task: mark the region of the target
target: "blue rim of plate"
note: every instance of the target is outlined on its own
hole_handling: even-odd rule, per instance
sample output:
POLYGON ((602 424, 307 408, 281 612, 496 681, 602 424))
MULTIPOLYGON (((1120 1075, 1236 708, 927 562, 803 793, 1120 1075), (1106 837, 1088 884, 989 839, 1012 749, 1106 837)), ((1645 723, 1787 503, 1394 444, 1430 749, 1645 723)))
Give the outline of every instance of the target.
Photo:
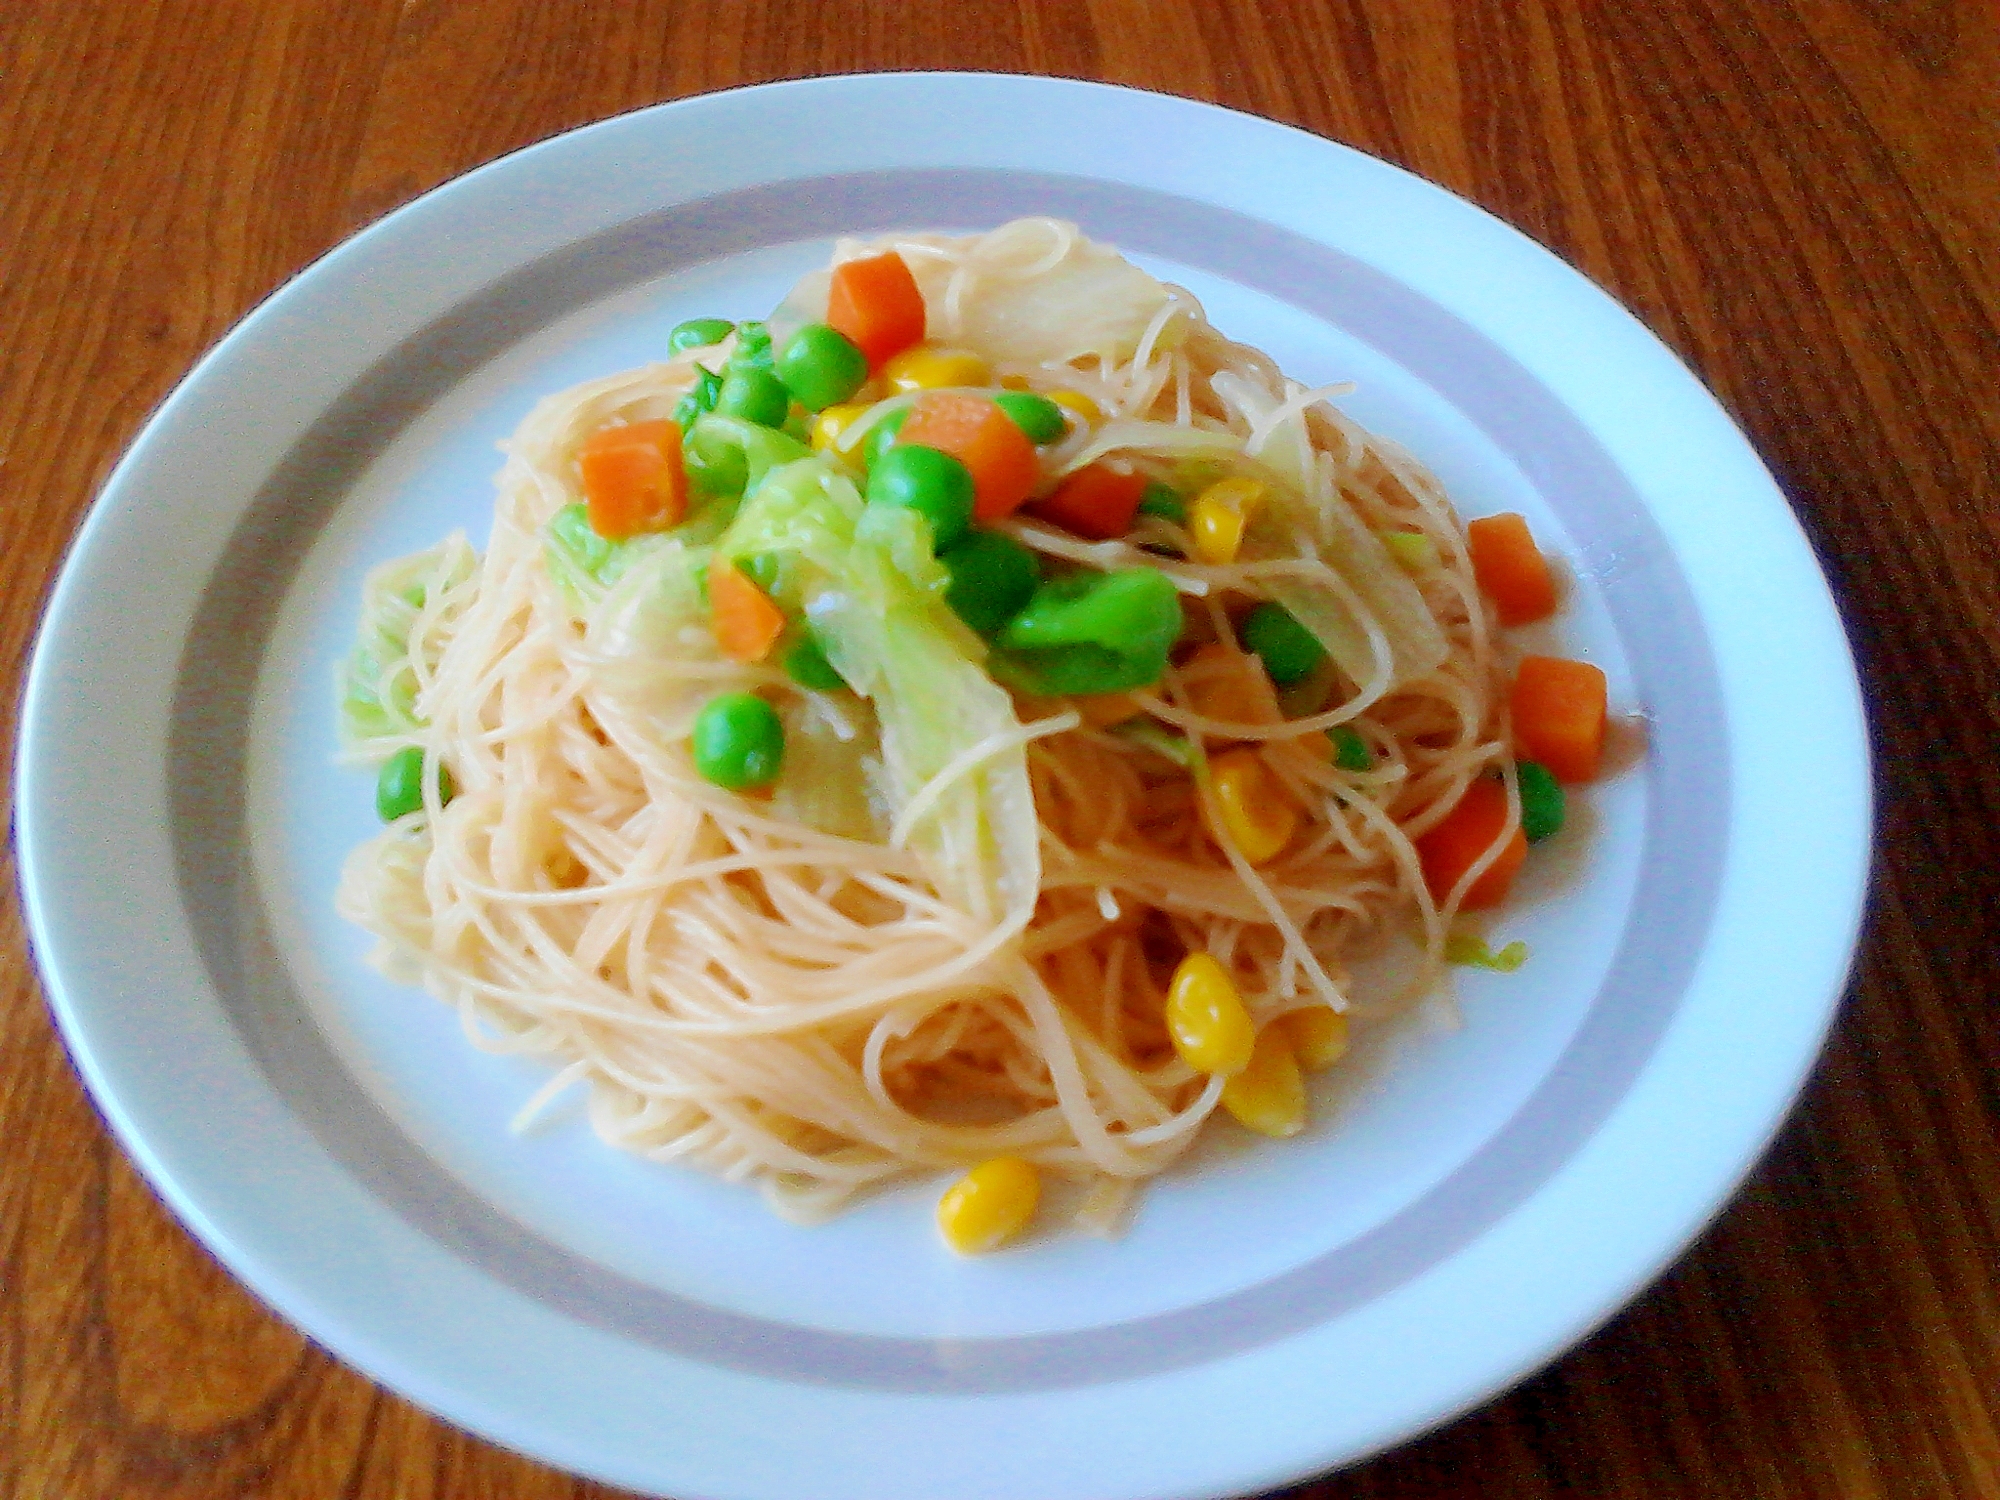
POLYGON ((435 1258, 405 1289, 475 1283, 506 1326, 546 1321, 575 1349, 608 1347, 677 1381, 753 1395, 761 1420, 858 1403, 841 1431, 961 1443, 1007 1425, 1009 1405, 1049 1403, 1140 1428, 1159 1446, 1165 1391, 1184 1398, 1242 1367, 1305 1389, 1318 1369, 1311 1345, 1388 1348, 1362 1326, 1423 1308, 1402 1338, 1444 1315, 1439 1286, 1479 1271, 1508 1236, 1566 1222, 1552 1206, 1620 1130, 1672 1144, 1680 1177, 1535 1296, 1539 1275, 1489 1281, 1518 1301, 1507 1338, 1476 1340, 1399 1381, 1383 1369, 1368 1396, 1379 1410, 1078 1476, 1077 1494, 1197 1494, 1272 1482, 1374 1451, 1499 1389, 1576 1338, 1643 1284, 1712 1213, 1761 1150, 1815 1056, 1851 955, 1868 841, 1865 736, 1836 616, 1794 522, 1767 475, 1706 394, 1643 328, 1518 234, 1435 188, 1318 138, 1199 104, 1075 83, 956 74, 807 81, 712 95, 590 126, 448 183, 324 258, 244 320, 149 423, 107 484, 52 597, 25 698, 16 809, 22 885, 53 1008, 94 1093, 125 1144, 184 1220, 255 1288, 328 1346, 444 1415, 501 1441, 640 1489, 751 1496, 769 1454, 713 1437, 704 1463, 682 1448, 623 1444, 525 1384, 467 1381, 466 1351, 429 1346, 357 1295, 354 1267, 272 1244, 242 1188, 259 1152, 232 1152, 190 1097, 228 1103, 219 1114, 247 1138, 281 1145, 262 1165, 297 1174, 369 1222, 362 1240, 377 1255, 435 1258), (1121 246, 1171 255, 1272 294, 1390 351, 1425 375, 1517 461, 1580 542, 1617 624, 1653 729, 1645 774, 1649 827, 1639 888, 1603 1000, 1517 1117, 1442 1185, 1366 1237, 1232 1297, 1143 1321, 1021 1339, 884 1339, 769 1323, 656 1291, 570 1257, 506 1220, 401 1141, 313 1039, 244 897, 241 731, 282 568, 249 600, 214 580, 239 575, 246 556, 296 556, 346 478, 456 370, 623 284, 758 245, 918 222, 985 223, 1029 211, 1058 212, 1121 246), (679 182, 666 202, 591 191, 598 173, 651 152, 690 158, 773 114, 865 123, 830 130, 761 181, 679 182), (1825 745, 1815 802, 1848 814, 1810 815, 1784 798, 1777 723, 1746 698, 1778 665, 1805 676, 1782 696, 1825 745), (188 627, 167 643, 173 669, 121 648, 105 600, 130 600, 142 580, 155 613, 188 627), (1369 200, 1380 221, 1357 230, 1258 178, 1303 167, 1369 200), (1678 1046, 1724 1051, 1705 1017, 1731 991, 1758 998, 1760 1023, 1672 1092, 1678 1046), (440 280, 434 246, 523 213, 534 221, 488 264, 440 280), (142 728, 116 782, 153 791, 107 806, 73 753, 142 728), (971 120, 1034 116, 1028 140, 910 128, 945 95, 971 120), (1119 144, 1167 130, 1190 145, 1176 164, 1143 181, 1119 144), (162 875, 179 891, 176 910, 119 926, 162 875), (192 526, 148 498, 197 490, 217 497, 192 526), (302 337, 363 351, 296 374, 302 337), (185 1077, 163 1077, 162 1058, 208 1073, 192 1097, 185 1077), (218 433, 238 472, 213 471, 218 433))

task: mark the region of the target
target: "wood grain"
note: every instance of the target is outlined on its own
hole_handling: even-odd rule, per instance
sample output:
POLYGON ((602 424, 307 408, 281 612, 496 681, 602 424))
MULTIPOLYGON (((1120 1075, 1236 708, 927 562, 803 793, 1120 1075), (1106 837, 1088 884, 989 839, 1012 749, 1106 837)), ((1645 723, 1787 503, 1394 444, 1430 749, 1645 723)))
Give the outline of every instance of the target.
MULTIPOLYGON (((93 492, 149 410, 211 342, 269 291, 347 234, 442 180, 548 134, 660 99, 771 78, 876 68, 967 67, 1093 77, 1218 100, 1345 141, 1441 182, 1540 239, 1628 304, 1710 383, 1772 465, 1829 571, 1861 658, 1879 755, 1880 847, 1875 900, 1848 1007, 1801 1109, 1736 1201, 1675 1270, 1582 1348, 1503 1399, 1425 1439, 1296 1493, 1318 1497, 2000 1497, 2000 1046, 1992 934, 2000 930, 2000 400, 2000 14, 1984 0, 1670 0, 1643 7, 1574 0, 964 0, 948 9, 860 0, 692 5, 482 0, 9 0, 0 14, 0 480, 11 538, 0 554, 0 654, 17 674, 56 564, 93 492)), ((0 931, 0 1500, 94 1497, 548 1497, 610 1494, 453 1432, 334 1362, 256 1304, 164 1213, 105 1134, 51 1030, 13 908, 0 931)), ((14 693, 0 717, 11 770, 14 693)))

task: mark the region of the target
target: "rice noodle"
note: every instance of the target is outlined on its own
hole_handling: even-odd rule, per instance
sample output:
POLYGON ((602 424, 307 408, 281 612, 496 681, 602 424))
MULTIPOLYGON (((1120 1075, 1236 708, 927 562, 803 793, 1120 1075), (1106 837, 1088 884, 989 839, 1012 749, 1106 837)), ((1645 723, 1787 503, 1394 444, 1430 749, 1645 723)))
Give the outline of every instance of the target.
MULTIPOLYGON (((1104 1232, 1127 1214, 1132 1187, 1179 1157, 1217 1106, 1221 1084, 1190 1069, 1169 1046, 1160 1012, 1174 955, 1205 948, 1228 965, 1256 1021, 1314 1002, 1348 1008, 1354 959, 1397 931, 1415 932, 1434 980, 1451 911, 1425 892, 1413 843, 1489 767, 1505 767, 1510 814, 1518 816, 1489 623, 1472 582, 1461 523, 1438 485, 1409 455, 1353 425, 1332 403, 1345 387, 1305 388, 1210 327, 1191 295, 1171 288, 1124 352, 994 362, 1017 385, 1090 394, 1111 420, 1044 450, 1047 476, 1109 454, 1162 475, 1221 450, 1257 471, 1292 434, 1311 444, 1301 529, 1240 562, 1212 567, 1144 550, 1185 540, 1173 522, 1147 521, 1125 541, 1095 544, 1025 518, 1007 528, 1056 566, 1159 566, 1183 593, 1195 634, 1234 644, 1226 602, 1267 597, 1279 577, 1316 580, 1353 615, 1376 667, 1303 716, 1245 723, 1203 712, 1177 664, 1133 708, 1204 747, 1255 744, 1304 812, 1287 851, 1260 867, 1216 835, 1211 793, 1140 740, 1105 731, 1058 704, 1021 704, 1021 729, 962 754, 873 839, 826 833, 698 777, 686 748, 687 721, 639 715, 607 683, 602 628, 585 628, 545 562, 543 528, 578 495, 573 454, 603 424, 669 416, 703 351, 583 385, 540 403, 505 447, 492 534, 482 561, 458 539, 421 570, 403 658, 378 662, 380 696, 412 705, 408 718, 351 748, 373 760, 409 743, 449 769, 459 791, 447 806, 427 784, 425 806, 353 852, 340 885, 339 910, 380 938, 379 961, 457 1007, 477 1046, 549 1058, 558 1071, 522 1112, 524 1122, 570 1085, 587 1083, 593 1126, 616 1147, 760 1183, 780 1212, 816 1219, 874 1183, 1008 1153, 1087 1181, 1082 1220, 1104 1232), (949 902, 902 838, 955 780, 1000 754, 1023 759, 1039 825, 1040 889, 1030 908, 976 915, 949 902), (1385 621, 1317 549, 1327 506, 1362 528, 1418 530, 1440 560, 1414 593, 1445 648, 1436 665, 1404 671, 1385 621), (1361 773, 1333 766, 1322 733, 1345 724, 1361 734, 1376 763, 1361 773)), ((915 234, 841 245, 837 259, 896 247, 923 282, 937 336, 948 341, 1002 287, 1044 278, 1094 248, 1069 226, 1035 219, 967 239, 915 234)), ((790 692, 780 675, 696 652, 675 667, 692 698, 732 686, 790 692)), ((873 729, 864 704, 845 737, 864 746, 873 729)), ((1370 996, 1371 1016, 1409 999, 1370 996)), ((786 315, 812 302, 804 283, 786 315)))

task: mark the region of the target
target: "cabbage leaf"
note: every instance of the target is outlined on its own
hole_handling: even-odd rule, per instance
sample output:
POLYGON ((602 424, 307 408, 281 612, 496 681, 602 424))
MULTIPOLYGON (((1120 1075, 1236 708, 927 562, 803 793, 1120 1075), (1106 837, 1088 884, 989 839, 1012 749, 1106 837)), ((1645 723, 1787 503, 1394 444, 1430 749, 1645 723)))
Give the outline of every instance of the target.
MULTIPOLYGON (((948 575, 933 557, 921 518, 903 508, 867 507, 853 484, 822 457, 775 468, 744 504, 716 547, 728 558, 776 557, 781 601, 802 611, 835 671, 873 706, 879 732, 884 808, 892 822, 941 771, 983 742, 1020 729, 1011 698, 981 667, 985 647, 952 613, 943 597, 948 575)), ((912 829, 910 843, 944 900, 983 921, 1026 920, 1040 884, 1038 833, 1024 747, 1009 744, 939 789, 912 829)))
POLYGON ((370 571, 363 583, 361 616, 355 645, 339 669, 339 721, 342 740, 350 750, 362 750, 372 741, 409 742, 425 724, 416 702, 417 678, 410 664, 410 632, 425 610, 470 582, 479 570, 478 558, 461 532, 431 548, 383 563, 370 571))

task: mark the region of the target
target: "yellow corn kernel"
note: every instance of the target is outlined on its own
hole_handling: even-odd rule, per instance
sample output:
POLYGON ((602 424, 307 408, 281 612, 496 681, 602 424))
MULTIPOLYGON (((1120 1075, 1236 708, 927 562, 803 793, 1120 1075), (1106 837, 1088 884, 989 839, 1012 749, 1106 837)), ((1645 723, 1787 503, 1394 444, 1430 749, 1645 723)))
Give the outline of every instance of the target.
POLYGON ((1202 491, 1190 509, 1188 529, 1197 560, 1212 565, 1223 565, 1235 561, 1250 515, 1265 495, 1266 487, 1259 481, 1238 477, 1218 481, 1202 491))
POLYGON ((1252 865, 1264 864, 1281 852, 1296 831, 1299 813, 1255 750, 1238 747, 1213 758, 1210 765, 1214 798, 1227 836, 1252 865))
POLYGON ((871 408, 869 404, 854 402, 830 406, 822 410, 813 421, 810 432, 811 447, 816 451, 826 451, 834 449, 841 435, 871 408))
POLYGON ((1322 1004, 1286 1013, 1276 1022, 1285 1028, 1298 1062, 1309 1071, 1318 1071, 1330 1067, 1344 1057, 1349 1047, 1349 1021, 1346 1015, 1322 1004))
POLYGON ((1280 1139, 1298 1134, 1305 1122, 1306 1098, 1302 1074, 1286 1028, 1275 1024, 1265 1026, 1257 1036, 1248 1066, 1225 1081, 1221 1097, 1222 1104, 1245 1128, 1280 1139))
POLYGON ((1165 1021, 1176 1052, 1189 1066, 1202 1073, 1227 1075, 1241 1071, 1250 1062, 1256 1031, 1232 980, 1217 960, 1204 951, 1183 958, 1170 983, 1165 1006, 1165 1021))
POLYGON ((1129 692, 1081 695, 1070 698, 1071 705, 1076 708, 1086 725, 1096 728, 1108 727, 1127 721, 1142 712, 1140 706, 1129 692))
POLYGON ((901 393, 943 388, 984 386, 991 383, 991 368, 984 359, 970 352, 919 346, 892 357, 882 368, 882 375, 892 392, 901 393))
POLYGON ((1001 1157, 987 1161, 972 1169, 945 1191, 937 1207, 937 1226, 950 1248, 962 1254, 980 1254, 996 1249, 1024 1229, 1036 1212, 1040 1193, 1039 1174, 1033 1165, 1019 1158, 1001 1157))
POLYGON ((1070 415, 1073 425, 1093 425, 1102 420, 1102 409, 1094 399, 1084 393, 1068 389, 1047 392, 1048 398, 1070 415))

